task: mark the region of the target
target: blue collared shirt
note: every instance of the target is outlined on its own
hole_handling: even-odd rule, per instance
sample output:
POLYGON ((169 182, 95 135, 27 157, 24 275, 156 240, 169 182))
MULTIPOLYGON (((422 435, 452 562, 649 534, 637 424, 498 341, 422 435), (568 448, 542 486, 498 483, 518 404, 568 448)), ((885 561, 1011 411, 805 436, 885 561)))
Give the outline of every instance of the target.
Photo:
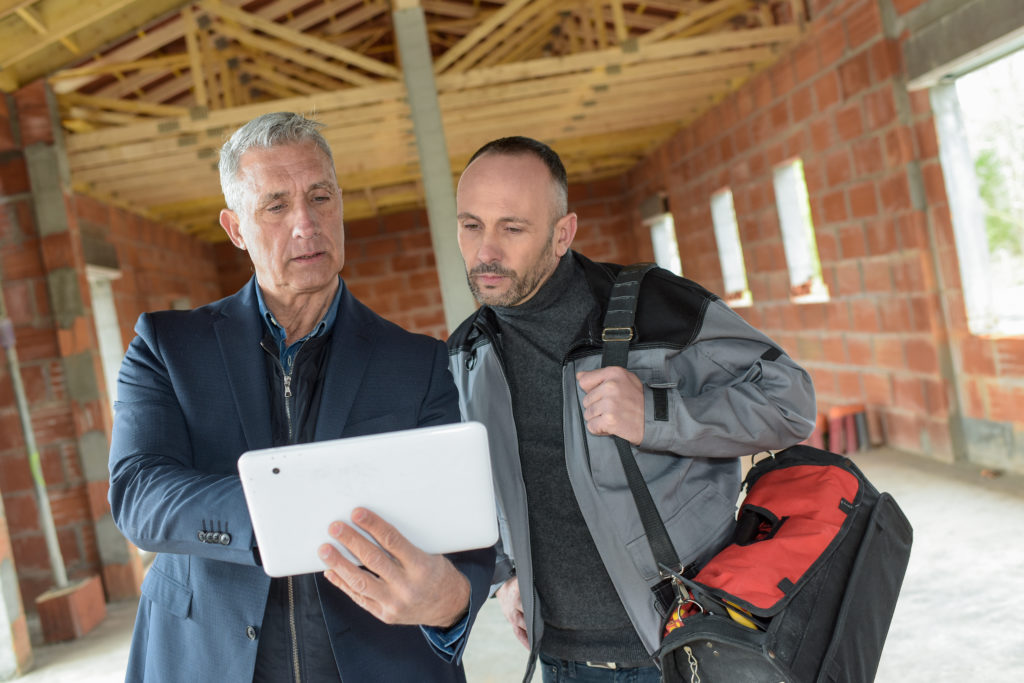
POLYGON ((344 282, 339 276, 339 285, 333 300, 324 317, 314 328, 310 333, 290 345, 286 345, 287 333, 267 307, 257 279, 257 300, 261 317, 278 344, 279 359, 286 375, 291 373, 297 353, 305 341, 320 336, 333 326, 336 319, 344 282))
MULTIPOLYGON (((286 374, 290 374, 294 365, 295 358, 303 343, 310 339, 321 336, 335 324, 344 282, 339 276, 339 285, 333 300, 324 317, 309 334, 287 346, 287 332, 277 321, 267 307, 257 280, 257 299, 261 318, 277 343, 281 365, 286 374)), ((455 646, 467 630, 469 619, 469 613, 463 619, 449 629, 421 626, 422 631, 434 647, 449 657, 455 655, 455 646)))

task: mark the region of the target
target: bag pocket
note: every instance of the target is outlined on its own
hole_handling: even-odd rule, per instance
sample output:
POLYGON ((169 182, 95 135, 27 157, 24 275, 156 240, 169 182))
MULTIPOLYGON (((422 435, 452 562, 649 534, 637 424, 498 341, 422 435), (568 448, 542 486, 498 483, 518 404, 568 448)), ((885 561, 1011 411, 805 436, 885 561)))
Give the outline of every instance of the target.
POLYGON ((889 493, 881 493, 872 513, 855 561, 839 611, 834 630, 817 679, 818 683, 870 683, 874 679, 909 559, 913 534, 911 524, 889 493), (863 609, 864 601, 874 602, 874 608, 863 609))
POLYGON ((684 625, 670 632, 655 655, 660 663, 663 683, 690 683, 698 680, 702 683, 797 683, 783 663, 775 657, 769 646, 769 634, 745 627, 723 616, 711 614, 699 614, 688 617, 684 625))

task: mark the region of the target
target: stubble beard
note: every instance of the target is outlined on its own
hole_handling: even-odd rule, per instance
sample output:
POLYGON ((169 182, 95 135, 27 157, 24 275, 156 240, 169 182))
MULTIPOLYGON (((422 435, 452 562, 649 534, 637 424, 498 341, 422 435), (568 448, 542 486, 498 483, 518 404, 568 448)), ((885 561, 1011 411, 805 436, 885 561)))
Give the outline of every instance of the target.
POLYGON ((548 240, 543 250, 527 271, 521 276, 513 270, 507 269, 496 263, 478 265, 467 273, 467 281, 474 298, 483 305, 506 307, 516 306, 532 294, 549 274, 548 264, 553 253, 552 243, 548 240), (480 274, 492 274, 509 278, 511 284, 508 289, 501 293, 491 293, 484 290, 479 286, 474 276, 480 274))

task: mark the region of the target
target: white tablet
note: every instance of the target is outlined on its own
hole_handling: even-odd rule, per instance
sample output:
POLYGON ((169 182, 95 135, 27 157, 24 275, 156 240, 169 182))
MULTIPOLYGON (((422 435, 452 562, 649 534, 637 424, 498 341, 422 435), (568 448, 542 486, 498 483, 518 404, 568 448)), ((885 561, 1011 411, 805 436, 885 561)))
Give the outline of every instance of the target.
POLYGON ((333 542, 326 529, 335 520, 349 522, 353 508, 366 507, 390 523, 415 545, 429 553, 447 553, 491 546, 499 536, 486 430, 481 423, 468 422, 245 452, 237 463, 264 570, 273 577, 310 573, 326 569, 316 552, 322 543, 331 542, 353 561, 348 551, 333 542))

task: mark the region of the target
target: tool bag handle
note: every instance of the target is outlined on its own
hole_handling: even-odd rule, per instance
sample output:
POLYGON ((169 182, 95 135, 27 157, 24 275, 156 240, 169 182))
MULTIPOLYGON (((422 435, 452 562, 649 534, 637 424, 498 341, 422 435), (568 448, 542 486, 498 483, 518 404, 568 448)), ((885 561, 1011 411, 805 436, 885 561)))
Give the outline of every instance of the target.
MULTIPOLYGON (((617 366, 626 367, 630 343, 635 336, 634 320, 640 286, 645 275, 657 265, 652 263, 639 263, 623 267, 613 285, 602 328, 602 367, 617 366)), ((630 444, 620 437, 613 435, 623 469, 655 561, 661 575, 667 578, 672 569, 679 567, 679 558, 632 452, 630 444)))

